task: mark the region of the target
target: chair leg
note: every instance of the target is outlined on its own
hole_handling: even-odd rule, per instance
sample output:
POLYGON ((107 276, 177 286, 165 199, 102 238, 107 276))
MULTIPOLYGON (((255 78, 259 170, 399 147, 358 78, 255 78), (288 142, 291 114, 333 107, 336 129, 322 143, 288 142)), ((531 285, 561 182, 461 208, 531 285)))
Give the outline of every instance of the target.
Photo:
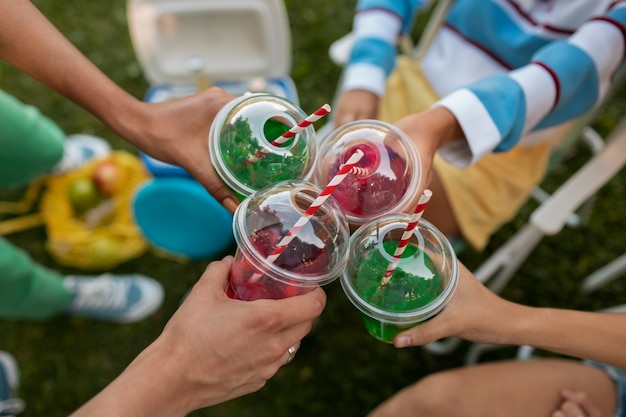
POLYGON ((438 355, 447 355, 456 350, 463 340, 459 338, 455 337, 450 337, 445 339, 444 339, 424 345, 423 348, 431 353, 438 355))
POLYGON ((504 348, 511 345, 502 345, 488 344, 476 343, 471 345, 467 352, 465 362, 465 366, 470 366, 474 365, 479 362, 480 356, 484 353, 504 348))
POLYGON ((608 283, 626 272, 626 253, 625 253, 605 266, 599 269, 585 278, 582 284, 582 292, 589 293, 608 283))
POLYGON ((545 235, 531 224, 528 224, 521 229, 492 255, 474 271, 474 275, 482 282, 485 283, 495 275, 495 284, 492 284, 499 292, 510 279, 543 237, 545 235))

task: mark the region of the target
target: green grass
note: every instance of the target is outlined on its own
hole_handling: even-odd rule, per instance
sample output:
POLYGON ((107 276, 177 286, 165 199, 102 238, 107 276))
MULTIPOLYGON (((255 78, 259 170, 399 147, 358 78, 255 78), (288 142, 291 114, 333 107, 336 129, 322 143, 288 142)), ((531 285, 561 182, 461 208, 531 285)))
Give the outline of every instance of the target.
MULTIPOLYGON (((193 414, 197 416, 360 416, 404 386, 429 373, 462 365, 467 344, 450 356, 437 357, 420 348, 398 350, 376 341, 365 332, 359 314, 349 303, 336 282, 327 287, 328 304, 316 331, 305 340, 294 362, 281 370, 261 391, 193 414)), ((29 404, 24 416, 64 416, 90 398, 121 372, 137 353, 157 336, 185 293, 205 269, 206 262, 177 262, 149 254, 115 268, 114 273, 140 272, 158 279, 166 288, 165 304, 153 317, 136 324, 116 325, 61 317, 45 323, 18 321, 0 321, 0 349, 11 351, 19 361, 23 379, 20 394, 29 404)), ((626 279, 619 279, 590 296, 581 295, 577 286, 585 276, 625 251, 624 224, 626 217, 626 174, 623 170, 599 194, 588 224, 580 229, 567 229, 555 236, 545 237, 503 293, 506 297, 529 305, 597 309, 624 302, 626 279)), ((101 2, 80 0, 52 1, 35 0, 34 4, 86 55, 111 78, 136 97, 143 98, 149 86, 143 77, 129 39, 123 0, 101 2)), ((328 0, 309 2, 291 0, 286 2, 291 24, 293 57, 291 74, 297 86, 302 107, 307 113, 332 100, 340 70, 327 59, 329 44, 349 30, 355 1, 339 2, 328 0)), ((0 72, 3 89, 39 109, 54 120, 68 133, 85 132, 105 137, 118 149, 133 149, 88 113, 2 62, 0 72)), ((42 228, 9 236, 15 244, 29 251, 39 263, 66 273, 82 272, 57 265, 44 250, 45 233, 42 228)), ((485 252, 477 254, 467 249, 460 258, 473 269, 525 222, 536 204, 529 202, 515 219, 498 232, 485 252)), ((595 126, 605 134, 625 112, 623 88, 603 112, 595 126)), ((583 151, 567 160, 546 179, 547 189, 553 189, 585 161, 583 151)), ((0 199, 19 198, 19 193, 0 190, 0 199)), ((509 349, 487 356, 491 359, 511 355, 513 351, 509 349)))

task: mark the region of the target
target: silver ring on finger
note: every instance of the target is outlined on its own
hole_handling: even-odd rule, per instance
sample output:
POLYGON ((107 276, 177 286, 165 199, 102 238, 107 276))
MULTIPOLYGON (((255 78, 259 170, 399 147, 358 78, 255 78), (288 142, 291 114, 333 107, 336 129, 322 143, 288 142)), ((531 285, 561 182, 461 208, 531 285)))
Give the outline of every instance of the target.
POLYGON ((295 346, 291 346, 288 350, 287 352, 288 354, 288 358, 286 364, 288 364, 292 362, 295 357, 296 352, 296 348, 295 346))

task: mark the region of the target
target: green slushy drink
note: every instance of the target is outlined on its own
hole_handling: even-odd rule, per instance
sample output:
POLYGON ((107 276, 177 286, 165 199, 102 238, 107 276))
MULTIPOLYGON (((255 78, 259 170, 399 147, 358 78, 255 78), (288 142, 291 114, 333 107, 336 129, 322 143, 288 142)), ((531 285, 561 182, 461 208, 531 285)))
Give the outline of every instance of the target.
MULTIPOLYGON (((394 271, 391 280, 387 285, 381 286, 381 278, 389 265, 389 258, 384 256, 378 249, 373 249, 365 253, 355 272, 354 288, 357 293, 371 305, 381 309, 393 312, 404 312, 422 308, 433 302, 444 291, 444 285, 435 265, 431 259, 413 244, 408 244, 403 255, 403 259, 410 259, 410 262, 400 262, 394 271)), ((384 322, 364 315, 365 325, 370 334, 382 341, 392 343, 396 334, 413 325, 398 325, 384 322)), ((383 247, 388 254, 392 256, 399 242, 383 242, 383 247)))
POLYGON ((209 145, 211 162, 219 176, 230 189, 242 200, 259 189, 283 180, 307 180, 312 176, 317 148, 314 129, 310 126, 290 139, 278 145, 272 143, 279 137, 308 116, 300 107, 286 99, 268 94, 252 94, 236 98, 221 109, 211 126, 209 137, 209 145))
POLYGON ((420 221, 394 270, 393 274, 387 284, 382 285, 382 278, 389 266, 402 234, 410 220, 410 215, 396 214, 383 217, 359 227, 350 238, 351 256, 341 278, 342 287, 349 300, 362 312, 366 329, 377 339, 386 343, 393 343, 394 338, 398 333, 414 326, 432 317, 442 310, 451 298, 457 283, 457 268, 456 257, 448 240, 431 224, 424 220, 420 221))

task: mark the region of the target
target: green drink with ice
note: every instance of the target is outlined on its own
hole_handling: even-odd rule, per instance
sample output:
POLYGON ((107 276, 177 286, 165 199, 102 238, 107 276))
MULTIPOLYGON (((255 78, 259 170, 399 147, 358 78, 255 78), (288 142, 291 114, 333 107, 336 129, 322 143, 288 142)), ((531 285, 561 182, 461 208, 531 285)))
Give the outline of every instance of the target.
POLYGON ((311 125, 280 145, 272 144, 276 139, 307 117, 306 113, 297 105, 282 97, 264 93, 244 95, 233 100, 219 111, 209 132, 209 145, 211 162, 221 179, 241 200, 264 187, 283 180, 307 180, 312 176, 317 148, 314 129, 311 125))
POLYGON ((391 343, 398 333, 414 326, 434 316, 446 306, 454 292, 458 276, 456 257, 448 240, 429 222, 421 220, 413 232, 411 238, 388 283, 382 284, 382 278, 392 259, 393 254, 410 219, 409 215, 393 214, 360 226, 350 238, 351 255, 348 264, 341 278, 342 287, 349 300, 362 312, 366 330, 380 341, 391 343))

